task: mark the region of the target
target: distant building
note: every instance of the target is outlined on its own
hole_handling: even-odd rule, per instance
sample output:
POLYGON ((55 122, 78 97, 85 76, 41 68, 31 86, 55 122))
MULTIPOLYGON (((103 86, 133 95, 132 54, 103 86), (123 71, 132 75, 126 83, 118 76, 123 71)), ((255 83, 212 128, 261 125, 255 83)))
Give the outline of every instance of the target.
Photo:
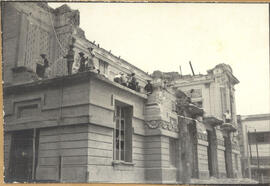
POLYGON ((158 71, 154 72, 151 76, 140 69, 85 38, 83 30, 79 28, 80 16, 79 11, 70 9, 66 4, 54 10, 45 3, 32 3, 4 2, 2 7, 3 23, 3 66, 5 123, 4 128, 4 148, 5 180, 29 182, 33 181, 48 182, 109 182, 140 183, 192 183, 203 180, 227 178, 234 179, 241 178, 241 168, 237 135, 236 115, 234 96, 234 85, 239 82, 233 75, 230 66, 224 64, 220 64, 208 71, 207 75, 181 76, 177 73, 165 73, 158 71), (151 80, 153 91, 147 94, 144 90, 147 80, 151 80), (126 85, 119 79, 121 74, 131 79, 131 86, 126 85), (68 69, 67 61, 72 63, 72 73, 68 69))
MULTIPOLYGON (((198 167, 194 167, 195 170, 200 169, 199 174, 206 174, 210 176, 227 177, 241 177, 240 154, 237 137, 236 139, 238 129, 236 119, 236 115, 234 91, 234 85, 240 82, 235 78, 229 65, 224 64, 220 64, 208 71, 207 75, 183 76, 174 77, 173 84, 174 87, 183 91, 191 97, 191 101, 198 106, 203 108, 204 112, 204 117, 203 119, 204 125, 198 125, 199 132, 204 138, 197 143, 199 154, 204 154, 205 158, 200 157, 198 167), (225 115, 226 111, 229 111, 229 118, 231 118, 230 122, 225 122, 225 115), (207 144, 203 143, 203 139, 207 139, 207 144), (223 125, 218 121, 224 121, 223 125)), ((195 171, 192 175, 196 176, 195 171)))
POLYGON ((243 177, 247 177, 251 176, 252 178, 257 180, 263 183, 270 183, 270 114, 259 114, 255 115, 244 115, 238 116, 238 123, 240 128, 241 126, 240 135, 241 158, 243 177))

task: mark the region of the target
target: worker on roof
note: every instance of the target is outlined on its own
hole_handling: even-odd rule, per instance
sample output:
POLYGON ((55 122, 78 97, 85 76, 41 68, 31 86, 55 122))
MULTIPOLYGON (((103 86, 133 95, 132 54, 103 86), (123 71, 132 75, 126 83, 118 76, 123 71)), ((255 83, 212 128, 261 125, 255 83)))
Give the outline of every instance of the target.
POLYGON ((152 94, 153 90, 153 87, 151 83, 151 80, 147 80, 147 84, 145 85, 144 90, 145 90, 147 95, 152 94))
POLYGON ((86 69, 86 61, 88 60, 88 56, 87 58, 84 57, 84 53, 83 52, 79 52, 80 58, 80 63, 79 72, 84 72, 86 69))
POLYGON ((72 73, 72 69, 74 61, 74 53, 73 49, 74 47, 73 45, 69 45, 69 49, 67 55, 63 57, 66 58, 67 62, 67 65, 68 75, 71 75, 72 73))
POLYGON ((49 67, 49 63, 47 57, 46 59, 46 54, 40 54, 40 55, 42 59, 42 63, 37 63, 36 70, 37 75, 41 78, 44 78, 45 76, 45 72, 48 67, 49 67))
POLYGON ((121 72, 119 73, 116 75, 115 74, 114 81, 115 82, 122 84, 121 83, 121 75, 124 73, 121 72))

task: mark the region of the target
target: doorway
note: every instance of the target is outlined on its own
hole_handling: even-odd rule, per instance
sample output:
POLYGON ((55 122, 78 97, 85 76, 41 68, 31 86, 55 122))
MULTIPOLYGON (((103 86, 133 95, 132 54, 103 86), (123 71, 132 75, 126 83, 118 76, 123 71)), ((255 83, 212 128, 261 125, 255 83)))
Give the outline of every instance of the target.
POLYGON ((198 172, 198 162, 197 158, 198 160, 197 147, 197 132, 196 125, 188 125, 189 137, 190 143, 191 157, 188 158, 190 158, 191 170, 191 177, 193 178, 197 178, 199 177, 198 172))
POLYGON ((225 163, 226 172, 226 176, 229 177, 229 166, 228 157, 229 159, 228 155, 229 151, 228 153, 228 137, 223 136, 224 140, 225 149, 224 153, 225 163))
POLYGON ((213 157, 212 153, 213 149, 212 150, 213 146, 212 131, 208 130, 207 131, 207 138, 208 144, 207 148, 208 164, 209 175, 210 177, 214 175, 213 170, 213 157))
POLYGON ((9 182, 30 182, 34 179, 35 175, 35 166, 37 163, 37 155, 38 141, 39 135, 36 135, 36 132, 33 130, 24 130, 20 131, 17 131, 12 134, 12 138, 10 156, 10 160, 7 178, 6 181, 9 182))

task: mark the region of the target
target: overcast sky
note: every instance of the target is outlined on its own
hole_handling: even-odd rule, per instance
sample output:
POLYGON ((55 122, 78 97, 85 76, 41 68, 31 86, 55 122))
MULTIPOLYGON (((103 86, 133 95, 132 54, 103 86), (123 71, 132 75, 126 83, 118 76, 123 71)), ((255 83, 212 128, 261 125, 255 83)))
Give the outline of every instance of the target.
MULTIPOLYGON (((179 71, 179 65, 181 65, 183 74, 192 74, 188 62, 191 61, 195 72, 205 74, 207 70, 212 68, 219 63, 224 63, 228 64, 232 67, 234 75, 240 80, 239 84, 235 86, 236 92, 236 96, 237 114, 245 115, 252 114, 269 113, 270 98, 269 85, 269 35, 268 4, 253 4, 181 3, 158 4, 148 3, 67 3, 73 9, 78 9, 80 12, 80 26, 85 32, 87 39, 91 41, 96 41, 101 47, 112 51, 115 55, 119 56, 145 71, 151 73, 155 70, 168 71, 179 71)), ((53 9, 60 6, 64 3, 48 3, 53 9)))

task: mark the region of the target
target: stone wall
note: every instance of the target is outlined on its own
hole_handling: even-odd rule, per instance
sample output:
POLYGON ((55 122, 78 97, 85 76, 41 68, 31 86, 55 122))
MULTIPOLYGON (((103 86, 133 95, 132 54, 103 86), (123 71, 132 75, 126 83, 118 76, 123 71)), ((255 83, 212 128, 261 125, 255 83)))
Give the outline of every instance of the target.
POLYGON ((228 177, 227 176, 226 168, 225 155, 225 146, 222 132, 220 130, 216 130, 217 136, 217 151, 218 161, 218 165, 219 177, 224 178, 228 177))
POLYGON ((169 138, 164 136, 149 136, 144 138, 146 139, 145 143, 145 158, 146 162, 145 166, 146 166, 145 174, 146 178, 145 178, 147 183, 175 183, 177 179, 177 175, 176 174, 177 172, 175 167, 171 165, 170 159, 169 142, 169 138))
POLYGON ((88 132, 89 136, 88 137, 88 164, 87 162, 89 175, 88 178, 88 182, 122 182, 126 183, 131 182, 140 182, 138 183, 144 182, 145 177, 144 172, 145 164, 144 141, 144 137, 139 135, 133 134, 132 141, 132 165, 119 165, 113 164, 113 129, 99 126, 95 125, 89 125, 88 132))
POLYGON ((59 118, 63 123, 70 124, 75 124, 79 122, 83 122, 84 118, 88 120, 89 111, 88 113, 89 105, 88 107, 89 99, 89 88, 85 82, 81 82, 80 84, 68 85, 64 85, 58 87, 52 85, 49 89, 47 86, 38 89, 34 86, 35 87, 19 91, 4 93, 5 121, 5 131, 33 128, 46 127, 53 126, 57 126, 59 122, 59 118), (26 113, 23 116, 19 115, 27 109, 28 105, 36 105, 36 107, 30 112, 26 113), (33 116, 31 112, 35 112, 33 116), (78 120, 79 116, 81 118, 78 120))
POLYGON ((198 148, 198 164, 199 174, 199 178, 204 179, 205 179, 209 177, 208 160, 208 156, 207 152, 208 142, 206 141, 199 141, 198 148))
POLYGON ((227 176, 226 169, 225 154, 224 155, 225 151, 225 147, 220 145, 218 145, 217 156, 218 154, 218 163, 219 177, 222 178, 226 178, 227 176))
POLYGON ((233 150, 232 155, 233 167, 234 177, 237 178, 242 177, 241 170, 241 166, 240 155, 239 151, 233 150))
POLYGON ((39 148, 38 155, 38 163, 36 177, 37 180, 58 180, 62 182, 79 182, 86 181, 87 175, 87 171, 88 153, 89 149, 88 144, 88 138, 87 125, 77 125, 75 126, 70 126, 53 128, 43 129, 40 130, 39 148))
POLYGON ((11 4, 7 3, 2 3, 2 17, 3 23, 2 27, 3 31, 3 61, 3 80, 7 83, 11 83, 13 79, 12 76, 12 72, 11 68, 15 67, 17 64, 18 46, 20 29, 19 28, 20 23, 21 19, 21 15, 11 4))
POLYGON ((10 161, 13 161, 11 160, 10 159, 10 154, 12 139, 12 134, 10 133, 5 133, 4 136, 4 174, 7 175, 8 175, 8 171, 7 173, 9 167, 10 161))

